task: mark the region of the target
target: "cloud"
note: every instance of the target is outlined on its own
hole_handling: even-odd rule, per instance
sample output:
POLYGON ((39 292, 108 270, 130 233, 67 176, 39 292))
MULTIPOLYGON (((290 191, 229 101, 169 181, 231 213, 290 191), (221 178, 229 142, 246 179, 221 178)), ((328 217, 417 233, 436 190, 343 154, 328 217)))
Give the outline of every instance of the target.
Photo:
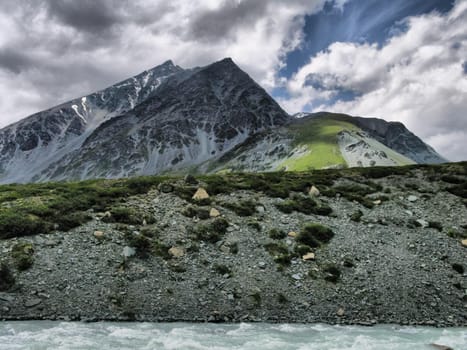
POLYGON ((467 57, 467 1, 457 1, 452 10, 444 15, 435 12, 430 14, 407 18, 405 22, 406 30, 392 37, 382 45, 362 43, 336 42, 310 59, 287 83, 287 88, 291 98, 281 100, 282 105, 291 112, 297 112, 303 109, 335 111, 364 116, 375 116, 388 120, 401 121, 411 130, 428 142, 450 160, 467 160, 467 119, 465 113, 467 109, 467 81, 465 73, 465 57, 467 57), (351 91, 355 96, 353 100, 340 99, 339 95, 341 91, 351 91), (325 98, 329 99, 323 104, 325 98))
POLYGON ((170 59, 183 68, 204 65, 229 56, 263 86, 271 90, 277 83, 277 72, 283 64, 286 53, 301 44, 304 16, 319 11, 327 0, 271 0, 267 1, 245 0, 205 0, 196 2, 181 0, 166 1, 142 0, 22 0, 1 0, 0 5, 0 127, 33 113, 105 87, 170 59))

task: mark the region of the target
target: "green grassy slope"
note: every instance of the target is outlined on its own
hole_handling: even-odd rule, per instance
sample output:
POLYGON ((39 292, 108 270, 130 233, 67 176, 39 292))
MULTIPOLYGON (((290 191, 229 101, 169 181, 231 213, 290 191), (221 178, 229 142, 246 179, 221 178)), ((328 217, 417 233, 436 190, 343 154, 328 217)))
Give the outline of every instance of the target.
POLYGON ((318 117, 307 120, 301 123, 291 125, 289 129, 295 136, 294 147, 301 147, 306 151, 297 156, 293 156, 282 163, 280 167, 284 167, 289 171, 303 171, 311 169, 319 169, 338 165, 346 166, 346 163, 340 152, 337 140, 337 135, 341 130, 358 131, 361 129, 350 123, 327 116, 325 117, 318 117))

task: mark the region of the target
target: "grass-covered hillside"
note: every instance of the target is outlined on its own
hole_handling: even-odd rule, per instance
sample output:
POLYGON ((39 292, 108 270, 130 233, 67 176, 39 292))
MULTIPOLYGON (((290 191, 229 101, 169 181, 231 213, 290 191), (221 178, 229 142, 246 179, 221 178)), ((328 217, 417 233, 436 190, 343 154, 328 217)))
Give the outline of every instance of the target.
POLYGON ((329 167, 344 166, 348 166, 340 151, 337 137, 338 133, 344 130, 357 132, 361 130, 354 125, 348 122, 330 118, 314 118, 302 123, 294 124, 290 126, 290 130, 294 136, 293 147, 301 147, 302 151, 299 155, 289 158, 280 165, 291 171, 305 171, 311 169, 320 169, 329 167))
MULTIPOLYGON (((197 168, 199 172, 234 172, 243 171, 247 172, 274 171, 304 171, 320 169, 337 169, 351 167, 386 166, 396 166, 416 164, 414 160, 383 143, 395 142, 392 135, 400 131, 387 132, 391 128, 396 128, 392 124, 379 120, 373 121, 378 126, 372 125, 370 121, 341 114, 325 113, 296 118, 289 124, 281 128, 270 130, 254 135, 221 157, 209 161, 205 164, 197 168), (375 137, 376 131, 371 128, 381 128, 380 132, 390 134, 388 141, 382 136, 375 137), (369 123, 365 128, 362 123, 369 123)), ((415 154, 428 163, 438 163, 435 159, 425 158, 427 146, 415 136, 401 135, 402 130, 397 138, 403 147, 405 153, 409 148, 411 153, 415 154)))
MULTIPOLYGON (((148 176, 125 179, 111 180, 99 179, 80 182, 57 182, 33 184, 13 184, 0 186, 0 238, 8 238, 70 230, 92 219, 90 212, 107 211, 116 208, 130 196, 147 193, 152 188, 168 186, 173 187, 176 194, 182 198, 194 202, 192 197, 199 186, 187 184, 179 177, 148 176)), ((287 199, 296 194, 305 193, 312 186, 317 186, 324 197, 333 197, 338 193, 344 197, 358 202, 370 207, 374 205, 368 196, 376 192, 382 191, 381 185, 375 184, 372 180, 392 176, 400 176, 408 178, 416 177, 420 171, 434 181, 440 181, 442 188, 460 197, 466 204, 467 198, 467 162, 441 165, 422 165, 399 167, 378 167, 331 170, 319 170, 303 172, 235 173, 228 173, 220 175, 206 175, 197 177, 211 196, 242 190, 254 191, 275 198, 287 199), (343 178, 357 182, 359 186, 344 186, 336 184, 343 178)), ((331 150, 331 145, 323 141, 327 147, 331 150)))

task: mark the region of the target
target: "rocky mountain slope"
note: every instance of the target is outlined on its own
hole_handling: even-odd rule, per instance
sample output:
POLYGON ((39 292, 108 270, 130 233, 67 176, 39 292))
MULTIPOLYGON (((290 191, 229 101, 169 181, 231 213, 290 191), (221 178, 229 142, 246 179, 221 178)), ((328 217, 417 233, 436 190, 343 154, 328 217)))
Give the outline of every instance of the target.
POLYGON ((207 66, 184 70, 169 61, 148 71, 103 90, 36 114, 0 130, 0 183, 87 179, 100 177, 113 178, 163 173, 202 172, 240 170, 300 170, 312 168, 351 166, 394 165, 417 163, 439 163, 445 160, 399 123, 388 123, 382 120, 351 117, 324 113, 311 115, 302 114, 302 119, 289 116, 269 95, 229 58, 207 66))
POLYGON ((466 250, 467 246, 467 163, 436 166, 376 167, 304 172, 216 175, 180 178, 150 177, 116 180, 99 180, 76 183, 56 183, 0 186, 0 319, 123 320, 158 321, 246 321, 355 323, 369 325, 377 323, 418 324, 444 326, 467 326, 466 250))

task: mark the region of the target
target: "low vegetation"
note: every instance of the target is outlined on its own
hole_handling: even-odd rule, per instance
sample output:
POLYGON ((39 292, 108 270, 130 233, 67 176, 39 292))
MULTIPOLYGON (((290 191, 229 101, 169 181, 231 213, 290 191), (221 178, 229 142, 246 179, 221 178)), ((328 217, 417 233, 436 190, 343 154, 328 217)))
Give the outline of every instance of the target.
POLYGON ((228 221, 223 218, 217 218, 206 224, 200 224, 195 227, 192 232, 196 240, 200 240, 212 243, 218 242, 226 232, 229 225, 228 221))
POLYGON ((276 204, 277 209, 278 209, 284 213, 289 214, 295 211, 303 213, 308 215, 313 214, 326 216, 332 213, 332 208, 326 204, 321 202, 321 203, 314 199, 309 196, 294 194, 290 199, 280 202, 276 204))
MULTIPOLYGON (((65 182, 30 184, 13 184, 0 186, 0 239, 4 239, 50 233, 57 230, 66 231, 85 223, 93 217, 93 213, 110 211, 111 216, 105 216, 105 220, 124 224, 139 225, 152 222, 153 218, 142 215, 133 209, 125 207, 124 202, 129 196, 143 194, 163 183, 165 189, 193 204, 183 213, 188 216, 207 220, 207 209, 201 207, 216 200, 215 195, 228 194, 240 190, 247 190, 270 197, 284 199, 276 203, 278 209, 285 213, 300 212, 309 215, 329 215, 333 212, 322 197, 333 197, 337 194, 352 201, 356 201, 369 208, 374 207, 375 198, 388 201, 389 197, 383 195, 386 191, 377 181, 386 176, 417 176, 423 173, 426 178, 432 181, 439 181, 441 188, 459 197, 463 203, 467 206, 467 162, 442 165, 415 165, 399 167, 379 167, 315 170, 303 172, 235 173, 197 176, 197 184, 173 177, 153 176, 114 180, 105 180, 101 179, 78 182, 65 182), (211 196, 201 202, 191 199, 199 186, 203 186, 211 196), (318 198, 309 197, 307 192, 311 186, 317 187, 322 195, 318 198)), ((256 201, 241 200, 233 203, 224 203, 225 207, 240 216, 250 216, 256 213, 256 201)), ((199 237, 205 236, 200 232, 199 237)))
POLYGON ((22 241, 15 244, 12 248, 12 253, 11 251, 12 258, 17 269, 21 271, 25 270, 32 266, 34 259, 33 254, 34 256, 34 249, 32 243, 24 241, 22 241))
POLYGON ((0 262, 0 291, 6 291, 10 289, 15 283, 15 278, 10 268, 6 263, 2 262, 1 264, 0 262))
POLYGON ((296 241, 302 244, 313 248, 318 247, 322 244, 327 243, 333 238, 334 234, 332 230, 328 227, 317 223, 307 223, 302 229, 297 236, 296 241))
POLYGON ((240 216, 251 216, 255 214, 256 213, 256 209, 257 203, 252 200, 242 200, 244 201, 234 202, 225 202, 221 204, 224 207, 231 210, 240 216))
POLYGON ((107 210, 128 196, 145 193, 151 188, 161 182, 165 178, 159 177, 140 177, 131 179, 111 180, 92 180, 80 182, 68 182, 29 184, 20 185, 14 184, 0 186, 0 204, 3 208, 0 212, 0 239, 28 236, 44 233, 49 233, 57 229, 65 231, 84 223, 92 217, 85 212, 91 209, 95 211, 103 211, 107 210))

